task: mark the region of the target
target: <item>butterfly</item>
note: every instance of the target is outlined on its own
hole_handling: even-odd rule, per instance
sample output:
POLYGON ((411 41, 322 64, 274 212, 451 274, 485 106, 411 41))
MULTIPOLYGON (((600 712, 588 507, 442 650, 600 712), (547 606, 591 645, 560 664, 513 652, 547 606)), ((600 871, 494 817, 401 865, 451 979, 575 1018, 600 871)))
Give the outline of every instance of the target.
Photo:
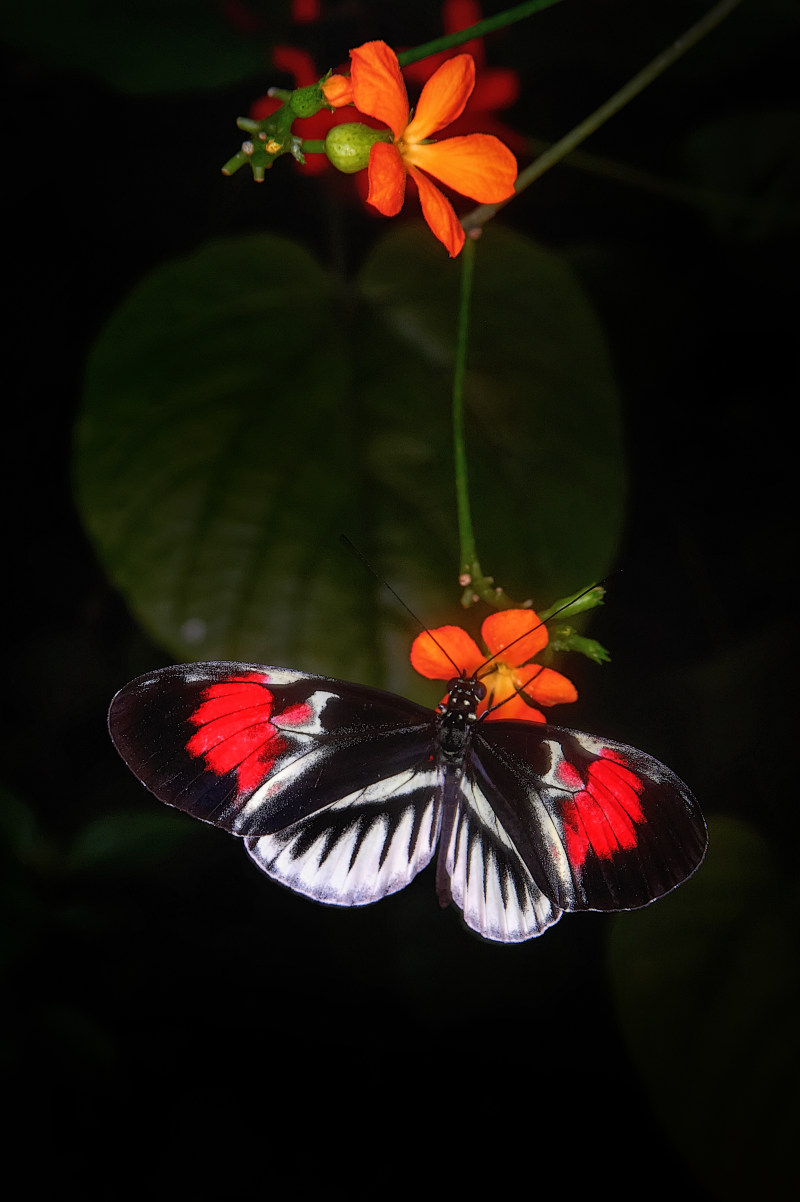
POLYGON ((489 941, 518 942, 540 935, 567 911, 636 909, 664 895, 688 878, 702 862, 707 842, 705 823, 692 793, 670 769, 633 747, 558 726, 515 720, 484 721, 475 715, 487 688, 477 678, 461 676, 450 682, 446 699, 436 711, 375 688, 281 668, 229 662, 209 662, 167 667, 135 679, 116 694, 109 709, 109 733, 119 753, 141 782, 164 802, 242 838, 249 855, 265 874, 292 890, 323 903, 352 907, 372 903, 405 887, 436 855, 436 889, 441 905, 456 904, 468 926, 489 941))

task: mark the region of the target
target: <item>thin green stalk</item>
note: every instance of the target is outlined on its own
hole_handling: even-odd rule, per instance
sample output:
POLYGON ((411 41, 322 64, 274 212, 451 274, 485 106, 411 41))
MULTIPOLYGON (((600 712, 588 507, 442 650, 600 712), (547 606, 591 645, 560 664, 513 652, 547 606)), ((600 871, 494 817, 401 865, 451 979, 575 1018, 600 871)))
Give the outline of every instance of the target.
POLYGON ((469 340, 469 330, 476 249, 476 242, 468 237, 461 255, 461 274, 456 351, 453 378, 453 433, 455 484, 460 551, 459 582, 463 588, 462 605, 468 607, 481 598, 499 608, 511 607, 515 604, 503 591, 495 586, 492 578, 484 576, 478 559, 470 506, 464 416, 464 388, 469 340))
POLYGON ((495 30, 520 21, 537 12, 560 2, 560 0, 529 0, 506 10, 502 13, 485 19, 466 29, 449 34, 398 54, 399 63, 403 67, 434 54, 448 50, 469 40, 483 36, 495 30))
MULTIPOLYGON (((655 80, 718 25, 740 4, 743 0, 721 0, 707 14, 639 72, 608 100, 540 156, 518 176, 515 186, 515 196, 523 191, 586 139, 655 80)), ((481 205, 465 216, 461 224, 467 232, 482 227, 503 207, 508 204, 509 200, 491 205, 481 205)))
MULTIPOLYGON (((469 337, 469 327, 475 255, 475 241, 467 239, 461 255, 461 271, 457 337, 453 381, 453 427, 455 480, 460 551, 460 574, 462 578, 470 576, 477 559, 469 496, 467 460, 465 442, 464 405, 464 385, 469 337)), ((469 579, 462 579, 463 585, 469 583, 469 579)))

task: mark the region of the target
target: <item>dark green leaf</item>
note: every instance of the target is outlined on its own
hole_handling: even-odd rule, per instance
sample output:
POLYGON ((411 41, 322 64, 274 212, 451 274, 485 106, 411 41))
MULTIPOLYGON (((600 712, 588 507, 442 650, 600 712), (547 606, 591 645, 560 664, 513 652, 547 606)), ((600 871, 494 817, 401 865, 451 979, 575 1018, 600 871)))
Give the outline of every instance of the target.
POLYGON ((777 236, 800 228, 800 111, 746 113, 724 118, 697 129, 685 143, 683 153, 692 178, 705 189, 703 204, 715 229, 722 235, 752 241, 777 236))
POLYGON ((0 848, 22 864, 29 864, 36 861, 42 842, 42 838, 34 811, 31 806, 5 787, 0 784, 0 848))
POLYGON ((72 871, 137 872, 151 867, 167 857, 188 838, 192 837, 196 830, 191 824, 182 822, 180 816, 154 808, 146 812, 113 814, 93 820, 84 827, 74 839, 67 858, 67 865, 72 871))
POLYGON ((0 21, 0 31, 4 40, 59 67, 93 73, 120 90, 136 93, 175 92, 221 87, 267 69, 268 55, 266 44, 238 32, 225 17, 218 0, 125 0, 125 4, 106 0, 27 0, 4 6, 0 21))
MULTIPOLYGON (((81 510, 107 570, 146 629, 179 657, 263 660, 407 687, 408 620, 337 541, 346 532, 430 624, 454 616, 458 554, 454 525, 450 393, 459 269, 425 231, 399 230, 382 241, 362 273, 359 287, 346 291, 297 246, 267 235, 215 243, 154 273, 128 298, 102 334, 91 358, 76 442, 76 481, 81 510)), ((484 562, 524 597, 533 589, 549 600, 604 574, 614 549, 621 518, 624 485, 616 397, 600 330, 580 288, 564 262, 520 237, 492 230, 480 248, 469 388, 475 515, 484 562)))

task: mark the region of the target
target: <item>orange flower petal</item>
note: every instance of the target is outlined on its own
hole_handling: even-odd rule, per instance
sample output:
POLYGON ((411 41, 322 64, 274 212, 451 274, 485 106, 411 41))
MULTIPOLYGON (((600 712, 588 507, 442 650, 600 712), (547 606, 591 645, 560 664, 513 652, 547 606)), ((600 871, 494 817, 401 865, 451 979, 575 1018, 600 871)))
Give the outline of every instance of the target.
MULTIPOLYGON (((548 706, 575 702, 578 697, 577 689, 570 680, 557 671, 547 668, 542 668, 533 680, 525 686, 525 694, 541 705, 548 706)), ((520 677, 524 676, 526 670, 522 669, 519 673, 520 677)), ((535 668, 535 664, 530 667, 535 668)))
POLYGON ((481 634, 491 655, 514 668, 530 660, 548 644, 547 629, 532 609, 511 609, 496 612, 485 619, 482 625, 481 634))
POLYGON ((423 174, 412 167, 410 171, 418 188, 423 215, 435 236, 443 243, 451 257, 457 256, 463 247, 465 240, 465 233, 450 203, 439 190, 423 174))
POLYGON ((354 97, 352 81, 350 77, 334 74, 321 83, 321 89, 328 104, 335 108, 337 108, 354 103, 354 97))
POLYGON ((396 216, 402 207, 405 191, 405 172, 400 155, 396 147, 392 144, 378 142, 371 147, 368 169, 369 189, 367 201, 386 216, 396 216))
POLYGON ((408 123, 409 111, 408 98, 396 55, 386 43, 375 40, 350 51, 351 73, 356 107, 362 112, 386 123, 396 138, 400 138, 408 123))
POLYGON ((403 151, 405 164, 420 167, 447 186, 481 203, 496 203, 513 195, 518 166, 515 157, 501 141, 492 135, 471 134, 424 145, 406 146, 403 151))
POLYGON ((466 631, 456 626, 443 626, 420 634, 413 642, 410 655, 412 667, 426 678, 450 680, 460 672, 469 676, 484 660, 483 653, 466 631))
POLYGON ((451 123, 461 115, 475 84, 475 63, 470 55, 461 54, 443 63, 434 73, 423 88, 413 121, 409 124, 402 135, 405 143, 412 145, 425 139, 451 123))
POLYGON ((486 721, 505 720, 518 720, 542 723, 547 720, 541 712, 530 705, 518 694, 513 694, 504 704, 487 715, 486 721))

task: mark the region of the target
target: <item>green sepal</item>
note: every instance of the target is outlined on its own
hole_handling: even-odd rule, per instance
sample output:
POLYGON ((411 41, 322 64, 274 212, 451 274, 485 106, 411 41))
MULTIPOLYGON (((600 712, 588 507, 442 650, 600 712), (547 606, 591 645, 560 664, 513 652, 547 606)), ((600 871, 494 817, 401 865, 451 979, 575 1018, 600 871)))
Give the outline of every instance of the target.
POLYGON ((596 663, 600 664, 610 662, 610 654, 598 641, 581 636, 569 625, 559 625, 549 630, 549 638, 548 651, 558 652, 571 651, 576 651, 586 656, 596 663))
POLYGON ((564 619, 573 617, 591 610, 603 604, 605 589, 600 585, 596 585, 558 600, 546 610, 537 610, 539 618, 545 622, 556 616, 564 619))

